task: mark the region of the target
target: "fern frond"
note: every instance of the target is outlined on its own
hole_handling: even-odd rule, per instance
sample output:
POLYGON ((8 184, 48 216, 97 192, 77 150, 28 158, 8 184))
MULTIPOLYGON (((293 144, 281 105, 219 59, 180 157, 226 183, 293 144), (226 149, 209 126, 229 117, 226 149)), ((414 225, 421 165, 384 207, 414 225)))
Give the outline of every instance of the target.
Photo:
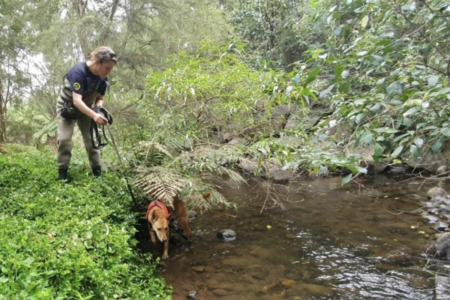
POLYGON ((201 211, 205 211, 221 205, 230 206, 230 202, 219 192, 218 193, 217 187, 211 184, 208 184, 198 178, 192 178, 190 182, 189 188, 183 191, 187 193, 182 198, 183 200, 188 202, 190 208, 197 209, 201 211))
POLYGON ((165 158, 168 157, 172 158, 172 155, 168 149, 163 145, 156 142, 150 141, 142 141, 134 148, 134 152, 137 159, 137 163, 135 164, 150 166, 161 165, 165 158))
POLYGON ((146 194, 152 198, 160 200, 170 204, 172 204, 172 201, 187 184, 187 180, 172 170, 161 167, 155 167, 151 168, 138 168, 137 171, 138 175, 136 179, 133 184, 143 189, 146 194))
POLYGON ((169 148, 174 150, 175 151, 179 152, 189 150, 192 148, 192 142, 184 136, 178 135, 170 135, 164 139, 164 144, 169 148))
POLYGON ((234 149, 225 148, 219 149, 206 148, 202 147, 203 148, 198 148, 191 152, 184 152, 174 159, 172 164, 180 169, 184 173, 188 174, 203 173, 207 173, 222 176, 227 176, 232 180, 239 183, 245 183, 245 179, 241 175, 230 168, 229 166, 233 166, 239 163, 244 158, 234 149))
POLYGON ((172 155, 168 149, 163 145, 159 143, 151 141, 141 141, 135 149, 135 150, 140 152, 143 153, 147 153, 155 150, 160 152, 168 156, 168 157, 172 157, 172 155))

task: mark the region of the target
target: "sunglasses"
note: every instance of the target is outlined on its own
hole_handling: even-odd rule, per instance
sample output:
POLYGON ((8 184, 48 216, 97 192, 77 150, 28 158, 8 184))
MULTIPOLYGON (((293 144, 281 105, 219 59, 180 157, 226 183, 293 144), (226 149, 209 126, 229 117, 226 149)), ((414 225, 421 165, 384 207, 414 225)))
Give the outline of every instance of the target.
POLYGON ((114 53, 109 53, 110 60, 111 60, 117 63, 117 55, 114 53))
POLYGON ((105 53, 105 57, 104 55, 102 59, 100 59, 100 63, 105 63, 109 61, 115 61, 113 62, 117 63, 117 55, 115 53, 109 52, 107 53, 105 53))

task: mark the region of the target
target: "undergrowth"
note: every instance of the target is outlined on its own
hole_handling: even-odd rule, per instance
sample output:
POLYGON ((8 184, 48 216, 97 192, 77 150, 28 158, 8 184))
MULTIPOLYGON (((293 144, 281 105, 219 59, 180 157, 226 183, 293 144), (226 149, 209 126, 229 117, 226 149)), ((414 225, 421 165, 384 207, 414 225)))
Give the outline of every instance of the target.
POLYGON ((150 255, 139 253, 136 248, 135 231, 134 225, 136 217, 130 209, 132 204, 121 179, 111 172, 99 179, 93 177, 87 172, 73 172, 71 183, 57 181, 54 155, 43 153, 16 152, 5 155, 0 152, 0 245, 0 299, 170 299, 171 290, 157 273, 155 262, 150 260, 150 255))

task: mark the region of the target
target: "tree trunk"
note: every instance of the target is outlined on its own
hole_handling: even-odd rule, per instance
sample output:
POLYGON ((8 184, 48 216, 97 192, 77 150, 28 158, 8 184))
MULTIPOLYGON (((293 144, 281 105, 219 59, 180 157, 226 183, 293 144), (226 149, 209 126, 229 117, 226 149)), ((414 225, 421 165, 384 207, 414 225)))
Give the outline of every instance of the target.
POLYGON ((6 142, 6 99, 4 99, 3 94, 3 83, 1 69, 0 70, 0 144, 5 144, 6 142))
MULTIPOLYGON (((79 26, 78 29, 78 37, 80 46, 85 58, 88 57, 89 53, 90 53, 89 48, 89 43, 87 33, 84 29, 84 26, 79 26)), ((73 7, 77 16, 80 20, 84 18, 85 13, 88 1, 78 0, 72 0, 73 7)))

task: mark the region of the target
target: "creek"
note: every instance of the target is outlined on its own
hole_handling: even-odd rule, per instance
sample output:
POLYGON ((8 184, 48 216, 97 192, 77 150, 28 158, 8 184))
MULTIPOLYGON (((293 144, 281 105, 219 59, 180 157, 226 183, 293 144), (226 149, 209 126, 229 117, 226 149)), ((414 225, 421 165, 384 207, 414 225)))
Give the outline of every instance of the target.
MULTIPOLYGON (((426 260, 425 252, 428 241, 435 231, 415 211, 423 206, 428 189, 437 185, 431 181, 416 180, 378 175, 371 177, 365 177, 341 187, 341 178, 298 178, 285 185, 276 185, 271 192, 285 205, 286 210, 282 210, 279 206, 260 212, 267 195, 260 183, 252 180, 245 186, 237 186, 221 183, 221 192, 237 204, 237 209, 219 209, 199 214, 190 226, 194 234, 193 244, 187 245, 180 240, 179 247, 173 246, 170 251, 170 258, 164 262, 163 276, 174 289, 173 300, 187 299, 188 294, 194 290, 196 299, 245 300, 268 300, 287 299, 298 300, 315 299, 319 300, 394 299, 433 299, 434 275, 423 270, 426 260), (236 232, 236 240, 229 242, 224 242, 216 236, 221 229, 230 229, 236 232)), ((273 204, 269 201, 266 206, 273 204)))

